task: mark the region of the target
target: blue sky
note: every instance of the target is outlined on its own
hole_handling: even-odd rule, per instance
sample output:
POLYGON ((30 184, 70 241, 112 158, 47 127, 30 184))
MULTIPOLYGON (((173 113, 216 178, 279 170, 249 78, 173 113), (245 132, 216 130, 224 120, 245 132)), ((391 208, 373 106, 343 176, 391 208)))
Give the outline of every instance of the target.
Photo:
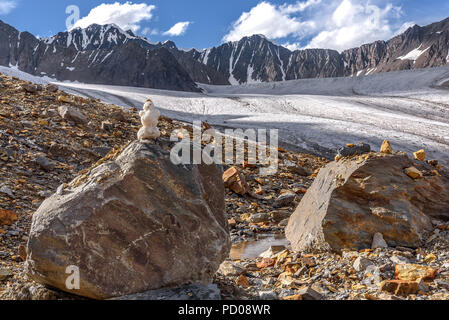
POLYGON ((449 0, 302 0, 298 1, 278 0, 183 0, 125 1, 59 0, 0 0, 0 19, 22 31, 28 31, 43 38, 66 30, 66 8, 71 5, 76 5, 80 11, 80 19, 75 26, 85 26, 94 22, 113 22, 125 28, 131 28, 138 34, 147 36, 151 41, 173 40, 180 48, 205 48, 217 45, 225 41, 234 41, 244 36, 259 33, 264 34, 270 39, 291 49, 313 47, 330 48, 340 50, 381 39, 388 39, 414 24, 425 25, 449 17, 449 0))

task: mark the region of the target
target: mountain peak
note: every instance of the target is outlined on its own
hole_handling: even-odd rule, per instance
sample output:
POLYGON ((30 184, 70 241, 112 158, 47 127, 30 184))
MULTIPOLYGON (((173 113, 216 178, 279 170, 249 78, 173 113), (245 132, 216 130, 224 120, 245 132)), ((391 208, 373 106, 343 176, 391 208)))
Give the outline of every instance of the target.
POLYGON ((250 38, 254 38, 258 39, 256 38, 261 38, 265 40, 269 40, 265 35, 261 34, 252 34, 254 35, 247 37, 250 38))
POLYGON ((172 41, 171 40, 167 40, 163 42, 162 45, 167 48, 170 49, 177 49, 177 48, 176 44, 172 41))
POLYGON ((268 41, 266 42, 274 43, 274 42, 267 38, 265 35, 261 34, 252 34, 254 35, 244 37, 239 41, 237 42, 248 41, 268 41))
POLYGON ((56 35, 55 36, 43 39, 44 43, 48 45, 67 47, 74 46, 76 50, 91 50, 107 48, 111 48, 118 45, 122 45, 130 41, 138 41, 143 47, 150 48, 153 46, 148 39, 135 35, 131 30, 125 31, 119 26, 115 24, 108 24, 102 25, 96 24, 92 24, 84 28, 78 27, 65 32, 61 32, 56 35))

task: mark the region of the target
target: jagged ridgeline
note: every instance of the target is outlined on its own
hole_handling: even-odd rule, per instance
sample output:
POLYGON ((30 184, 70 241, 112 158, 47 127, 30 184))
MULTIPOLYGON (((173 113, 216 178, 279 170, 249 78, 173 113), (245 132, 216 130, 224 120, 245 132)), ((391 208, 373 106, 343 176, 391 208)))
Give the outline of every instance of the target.
POLYGON ((280 81, 309 78, 357 76, 390 71, 442 66, 447 65, 449 58, 449 19, 423 27, 416 25, 388 41, 379 41, 341 52, 325 49, 311 49, 291 51, 270 41, 261 35, 245 37, 239 41, 225 43, 219 46, 202 50, 193 49, 187 50, 179 49, 174 42, 152 43, 145 38, 136 35, 131 31, 125 31, 114 25, 92 25, 85 29, 75 29, 69 32, 62 32, 50 38, 38 39, 27 32, 21 32, 0 21, 0 65, 16 67, 25 72, 40 76, 47 76, 61 80, 68 80, 99 84, 106 84, 186 91, 200 91, 196 83, 222 85, 280 81))

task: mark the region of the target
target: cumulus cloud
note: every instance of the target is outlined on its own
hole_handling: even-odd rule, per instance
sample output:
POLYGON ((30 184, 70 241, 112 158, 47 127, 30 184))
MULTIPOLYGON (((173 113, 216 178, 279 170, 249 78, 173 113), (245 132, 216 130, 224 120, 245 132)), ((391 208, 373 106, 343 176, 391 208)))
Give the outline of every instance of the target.
POLYGON ((191 23, 192 22, 187 21, 185 22, 179 22, 177 23, 167 31, 162 34, 164 35, 175 36, 179 36, 184 34, 191 23))
POLYGON ((328 22, 322 26, 322 30, 312 39, 306 47, 309 48, 328 48, 341 51, 353 47, 359 46, 363 44, 378 40, 388 39, 395 35, 395 31, 392 26, 392 22, 400 17, 401 12, 401 8, 394 6, 390 3, 386 4, 383 8, 372 4, 368 1, 361 1, 347 0, 343 0, 334 11, 329 19, 324 19, 328 22))
POLYGON ((223 41, 234 41, 239 40, 243 37, 255 34, 262 34, 271 39, 282 39, 284 46, 291 50, 302 48, 326 48, 340 51, 378 40, 386 40, 402 32, 413 24, 409 22, 405 23, 400 22, 402 12, 400 7, 393 5, 394 0, 384 0, 380 1, 366 0, 302 0, 290 5, 286 3, 278 5, 265 0, 255 6, 247 12, 243 12, 237 21, 233 22, 228 33, 223 37, 223 41))
POLYGON ((142 35, 146 36, 150 36, 159 35, 160 33, 158 29, 152 29, 148 27, 145 27, 141 32, 142 35))
POLYGON ((9 1, 0 1, 0 15, 2 15, 9 14, 12 10, 16 8, 17 4, 16 1, 11 1, 7 0, 9 1))
POLYGON ((309 29, 314 28, 316 22, 312 21, 302 21, 295 15, 314 5, 319 4, 322 0, 306 0, 308 1, 299 2, 292 4, 275 5, 265 1, 259 3, 248 12, 243 12, 239 19, 232 24, 231 31, 222 39, 225 41, 234 41, 239 40, 243 37, 255 34, 262 34, 271 39, 283 38, 292 35, 297 36, 309 29))
POLYGON ((287 42, 283 44, 282 45, 282 46, 292 51, 299 50, 301 47, 299 43, 293 43, 287 42))
POLYGON ((115 24, 125 30, 131 29, 133 32, 137 32, 141 27, 141 22, 150 20, 153 16, 152 11, 156 8, 154 5, 150 5, 143 3, 135 4, 129 1, 125 3, 116 2, 111 4, 102 3, 102 4, 92 9, 87 16, 80 19, 74 24, 73 28, 82 27, 80 28, 85 28, 92 24, 98 24, 102 25, 107 24, 115 24))

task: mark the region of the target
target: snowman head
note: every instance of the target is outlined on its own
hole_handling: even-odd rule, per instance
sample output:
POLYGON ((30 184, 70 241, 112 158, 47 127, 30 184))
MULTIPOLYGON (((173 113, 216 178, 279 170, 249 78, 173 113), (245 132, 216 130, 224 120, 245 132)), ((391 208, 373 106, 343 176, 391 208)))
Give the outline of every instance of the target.
POLYGON ((154 108, 154 105, 151 99, 147 99, 147 100, 143 107, 143 110, 147 111, 154 108))

